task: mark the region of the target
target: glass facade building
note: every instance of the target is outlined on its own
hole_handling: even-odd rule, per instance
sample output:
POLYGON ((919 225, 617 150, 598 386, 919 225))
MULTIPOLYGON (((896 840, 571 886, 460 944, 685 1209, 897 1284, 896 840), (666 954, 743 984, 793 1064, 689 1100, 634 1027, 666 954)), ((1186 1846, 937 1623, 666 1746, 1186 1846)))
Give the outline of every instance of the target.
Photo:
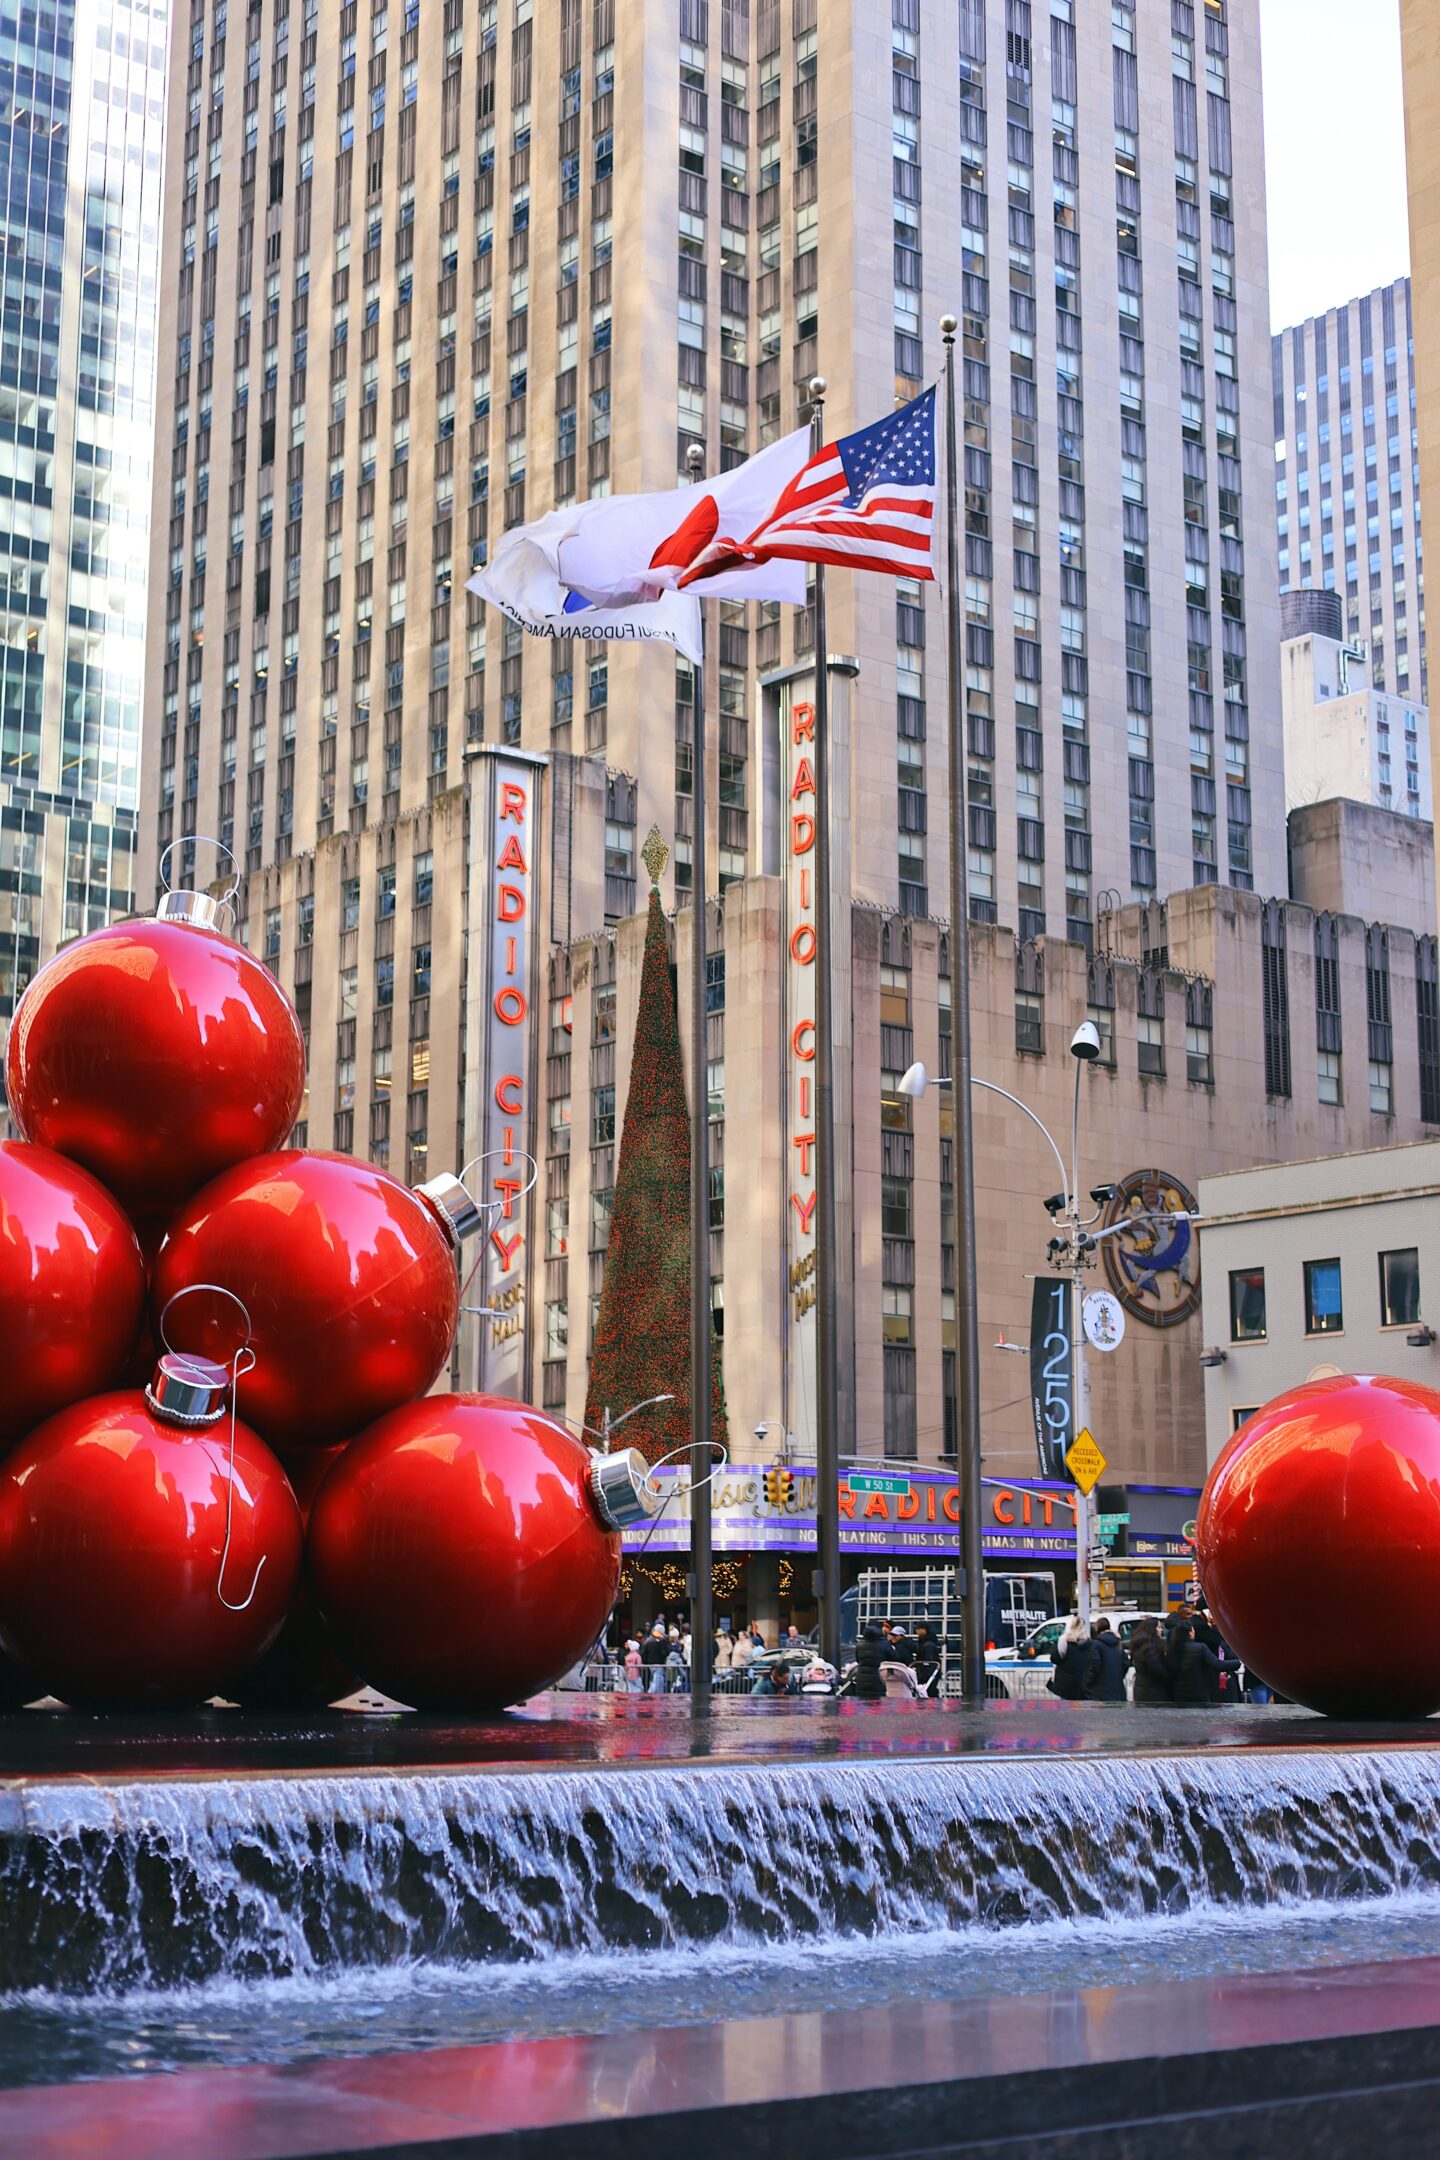
POLYGON ((9 9, 0 26, 0 498, 0 1029, 33 971, 59 944, 131 908, 139 790, 168 5, 165 0, 82 0, 78 6, 44 4, 9 9))

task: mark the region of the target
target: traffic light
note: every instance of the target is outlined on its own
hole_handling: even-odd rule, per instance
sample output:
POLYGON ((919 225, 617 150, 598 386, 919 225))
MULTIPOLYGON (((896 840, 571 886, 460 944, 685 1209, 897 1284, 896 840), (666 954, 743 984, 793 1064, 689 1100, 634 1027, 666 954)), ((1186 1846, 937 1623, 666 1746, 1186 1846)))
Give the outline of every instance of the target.
POLYGON ((764 1472, 763 1487, 767 1504, 773 1509, 782 1511, 790 1509, 794 1505, 795 1491, 795 1474, 788 1469, 773 1465, 764 1472))

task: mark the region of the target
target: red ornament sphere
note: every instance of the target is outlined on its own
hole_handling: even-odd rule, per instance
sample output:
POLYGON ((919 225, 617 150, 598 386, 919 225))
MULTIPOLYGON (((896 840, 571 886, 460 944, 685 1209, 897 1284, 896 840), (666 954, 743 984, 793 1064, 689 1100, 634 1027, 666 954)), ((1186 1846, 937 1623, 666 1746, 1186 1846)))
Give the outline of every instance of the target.
POLYGON ((436 1396, 394 1411, 356 1440, 327 1478, 312 1507, 306 1559, 317 1598, 341 1646, 369 1684, 415 1708, 451 1711, 495 1709, 521 1701, 560 1677, 596 1640, 615 1602, 621 1563, 620 1537, 603 1526, 589 1490, 589 1453, 564 1428, 534 1409, 486 1395, 436 1396))
MULTIPOLYGON (((267 1710, 316 1709, 331 1705, 356 1692, 363 1682, 341 1656, 317 1607, 306 1567, 302 1564, 290 1608, 275 1640, 228 1693, 241 1707, 267 1710)), ((292 1457, 284 1465, 305 1524, 316 1493, 344 1448, 292 1457)))
POLYGON ((15 1141, 0 1142, 0 1337, 6 1366, 0 1392, 0 1450, 59 1409, 116 1384, 123 1377, 144 1313, 145 1273, 137 1236, 116 1201, 89 1173, 49 1149, 15 1141))
POLYGON ((304 1045, 295 1011, 268 971, 239 945, 217 931, 184 922, 144 920, 101 929, 63 949, 36 975, 19 1003, 7 1040, 7 1080, 11 1107, 26 1136, 83 1164, 135 1212, 160 1217, 228 1166, 283 1142, 298 1114, 304 1091, 304 1045))
POLYGON ((1253 1670, 1279 1692, 1328 1715, 1364 1718, 1426 1716, 1440 1708, 1440 1631, 1436 1622, 1436 1586, 1440 1579, 1440 1392, 1409 1381, 1383 1377, 1337 1377, 1306 1383, 1276 1398, 1240 1427, 1210 1470, 1197 1517, 1196 1548, 1201 1580, 1222 1634, 1253 1670))
POLYGON ((199 1431, 180 1429, 153 1416, 142 1393, 107 1394, 62 1411, 31 1433, 0 1466, 0 1646, 39 1683, 34 1690, 86 1709, 183 1708, 225 1691, 274 1637, 289 1606, 301 1562, 302 1534, 298 1507, 278 1461, 245 1423, 236 1424, 232 1535, 222 1590, 232 1606, 254 1594, 243 1611, 228 1610, 219 1593, 229 1491, 230 1415, 199 1431))
MULTIPOLYGON (((242 1380, 239 1404, 244 1415, 280 1453, 330 1447, 432 1386, 450 1353, 459 1311, 459 1283, 453 1248, 429 1203, 385 1172, 348 1156, 289 1151, 260 1157, 223 1174, 178 1213, 155 1265, 151 1311, 156 1320, 179 1290, 209 1284, 224 1286, 245 1304, 256 1368, 242 1380)), ((208 1299, 197 1290, 176 1315, 184 1346, 226 1363, 237 1348, 237 1317, 229 1300, 208 1299)))

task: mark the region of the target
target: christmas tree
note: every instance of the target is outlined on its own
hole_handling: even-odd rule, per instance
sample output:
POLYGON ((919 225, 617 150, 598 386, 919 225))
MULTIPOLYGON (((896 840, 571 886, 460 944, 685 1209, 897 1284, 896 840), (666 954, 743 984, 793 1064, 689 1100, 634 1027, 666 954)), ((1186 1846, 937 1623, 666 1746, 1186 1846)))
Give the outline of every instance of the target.
MULTIPOLYGON (((654 1395, 670 1394, 675 1400, 641 1411, 627 1423, 616 1444, 638 1447, 650 1461, 691 1442, 690 1229, 690 1135, 677 1016, 658 889, 651 890, 630 1080, 591 1370, 585 1423, 598 1431, 607 1406, 613 1419, 654 1395)), ((712 1327, 711 1394, 712 1438, 723 1443, 727 1428, 719 1346, 712 1327)))

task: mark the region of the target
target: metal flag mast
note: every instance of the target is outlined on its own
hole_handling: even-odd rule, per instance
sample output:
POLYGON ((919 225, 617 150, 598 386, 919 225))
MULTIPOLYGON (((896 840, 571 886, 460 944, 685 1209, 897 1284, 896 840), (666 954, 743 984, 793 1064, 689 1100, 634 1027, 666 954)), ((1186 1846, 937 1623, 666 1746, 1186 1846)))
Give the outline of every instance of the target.
MULTIPOLYGON (((712 1471, 712 1298, 709 1219, 707 860, 706 757, 704 729, 704 601, 700 601, 701 659, 692 671, 691 1036, 692 1094, 691 1117, 691 1400, 690 1494, 691 1538, 689 1594, 691 1630, 691 1713, 696 1718, 709 1715, 713 1658, 712 1471)), ((686 453, 691 478, 698 483, 704 466, 704 449, 693 443, 686 453)))
POLYGON ((969 925, 966 868, 968 836, 964 723, 962 594, 954 357, 957 319, 948 313, 939 320, 945 349, 946 437, 946 575, 950 830, 950 954, 953 1105, 952 1173, 955 1202, 957 1445, 961 1508, 959 1584, 962 1610, 962 1695, 968 1701, 984 1702, 985 1686, 979 1343, 974 1197, 969 925))
MULTIPOLYGON (((833 909, 830 795, 830 723, 825 564, 815 568, 814 632, 815 670, 816 901, 819 947, 816 987, 815 1076, 817 1388, 816 1455, 817 1602, 819 1606, 820 1656, 838 1672, 840 1668, 839 1444, 836 1213, 837 1190, 834 1117, 833 909)), ((812 457, 823 448, 825 379, 817 375, 809 381, 812 457)))

